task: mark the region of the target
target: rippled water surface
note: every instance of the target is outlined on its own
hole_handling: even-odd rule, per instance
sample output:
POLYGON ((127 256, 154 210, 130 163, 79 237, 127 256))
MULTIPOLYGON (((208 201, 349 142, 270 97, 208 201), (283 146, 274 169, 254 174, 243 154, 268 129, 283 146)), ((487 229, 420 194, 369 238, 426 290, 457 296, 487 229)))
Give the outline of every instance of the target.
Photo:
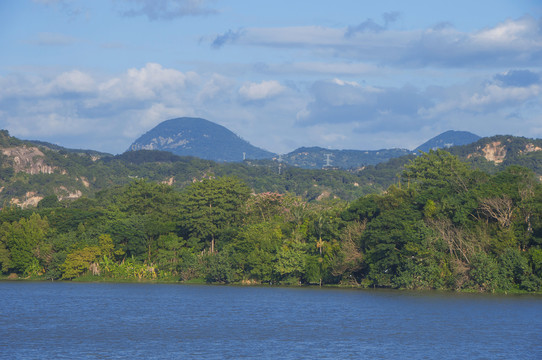
POLYGON ((502 296, 475 294, 330 289, 136 284, 0 282, 0 358, 5 359, 313 359, 542 359, 542 296, 502 296))

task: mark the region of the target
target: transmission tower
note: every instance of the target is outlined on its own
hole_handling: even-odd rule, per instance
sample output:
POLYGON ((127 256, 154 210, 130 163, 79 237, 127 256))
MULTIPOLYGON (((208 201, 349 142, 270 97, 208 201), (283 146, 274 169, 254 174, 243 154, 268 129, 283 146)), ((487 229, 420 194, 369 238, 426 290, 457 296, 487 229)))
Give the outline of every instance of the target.
POLYGON ((331 156, 334 154, 328 153, 323 155, 325 156, 325 163, 324 167, 330 167, 332 166, 331 161, 331 156))

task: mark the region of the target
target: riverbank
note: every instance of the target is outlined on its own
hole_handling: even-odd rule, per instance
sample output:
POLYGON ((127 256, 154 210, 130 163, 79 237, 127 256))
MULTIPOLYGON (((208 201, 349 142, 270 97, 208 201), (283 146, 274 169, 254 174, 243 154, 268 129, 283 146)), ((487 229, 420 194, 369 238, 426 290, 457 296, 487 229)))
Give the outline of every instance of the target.
POLYGON ((209 282, 202 278, 185 281, 177 279, 135 279, 131 278, 117 279, 99 276, 87 275, 68 280, 54 279, 47 279, 42 276, 16 277, 11 274, 0 276, 0 282, 50 282, 73 283, 84 283, 139 284, 164 284, 221 286, 251 287, 288 288, 301 288, 348 289, 371 290, 386 290, 402 292, 406 291, 423 293, 426 292, 458 294, 456 293, 473 294, 517 295, 542 295, 542 291, 534 292, 530 292, 518 289, 514 289, 506 291, 500 290, 491 292, 472 289, 429 289, 427 288, 413 289, 382 287, 374 287, 351 284, 325 284, 321 285, 315 284, 302 284, 282 283, 270 284, 260 283, 253 281, 246 281, 226 283, 214 282, 209 282))

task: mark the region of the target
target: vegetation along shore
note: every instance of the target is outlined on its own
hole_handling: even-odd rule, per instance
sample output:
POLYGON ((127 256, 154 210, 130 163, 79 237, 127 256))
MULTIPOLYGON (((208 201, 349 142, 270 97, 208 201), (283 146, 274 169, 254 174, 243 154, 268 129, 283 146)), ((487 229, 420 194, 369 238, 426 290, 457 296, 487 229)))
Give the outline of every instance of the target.
POLYGON ((3 278, 58 280, 141 281, 167 281, 247 284, 332 285, 413 289, 437 289, 494 292, 540 292, 542 287, 542 185, 534 172, 524 167, 512 166, 497 172, 487 172, 476 168, 443 150, 430 151, 407 161, 395 183, 382 192, 368 194, 348 202, 335 197, 310 200, 291 192, 257 191, 239 176, 207 174, 180 189, 170 184, 135 178, 129 183, 107 187, 92 195, 69 201, 61 201, 54 195, 44 197, 34 209, 5 205, 0 214, 0 265, 3 278))

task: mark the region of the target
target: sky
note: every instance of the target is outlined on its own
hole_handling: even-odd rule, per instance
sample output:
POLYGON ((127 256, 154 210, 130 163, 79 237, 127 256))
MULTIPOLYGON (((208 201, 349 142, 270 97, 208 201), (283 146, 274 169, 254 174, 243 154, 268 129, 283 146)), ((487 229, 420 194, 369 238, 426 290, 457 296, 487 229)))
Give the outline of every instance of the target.
POLYGON ((446 130, 469 131, 481 136, 508 134, 542 139, 542 0, 478 0, 474 1, 378 0, 293 0, 0 0, 0 127, 18 138, 51 142, 69 148, 91 149, 116 154, 126 151, 134 140, 164 120, 185 116, 200 117, 224 126, 254 145, 276 153, 285 154, 301 146, 318 146, 331 149, 376 150, 386 148, 412 149, 446 130))

